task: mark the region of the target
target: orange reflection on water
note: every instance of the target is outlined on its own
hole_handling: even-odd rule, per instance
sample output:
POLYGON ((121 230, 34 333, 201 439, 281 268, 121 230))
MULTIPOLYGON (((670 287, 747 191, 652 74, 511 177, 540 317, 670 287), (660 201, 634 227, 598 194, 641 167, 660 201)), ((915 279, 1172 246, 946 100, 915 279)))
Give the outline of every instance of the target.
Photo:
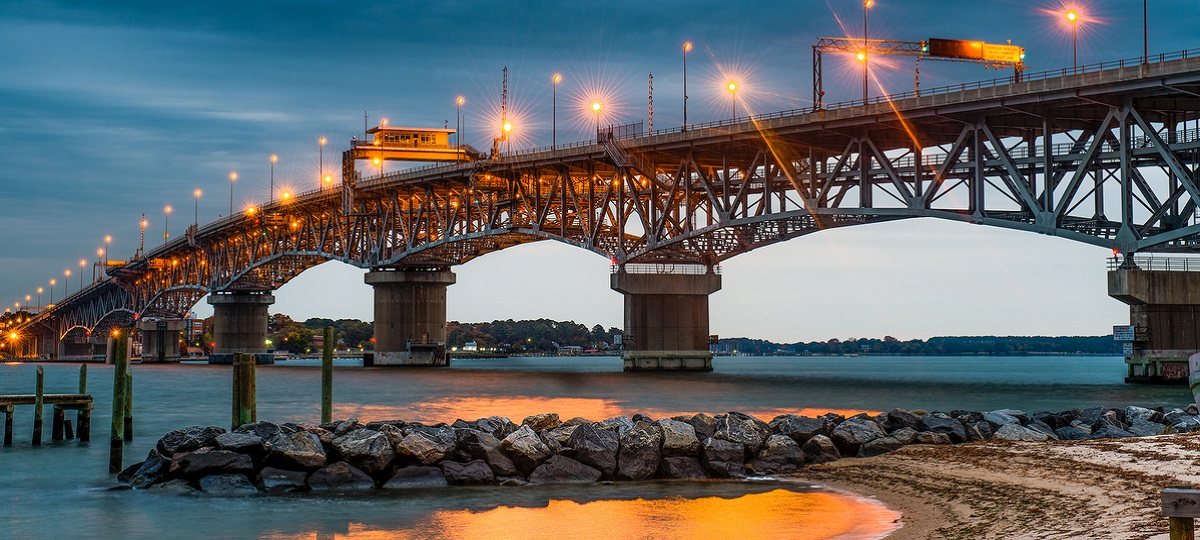
MULTIPOLYGON (((471 420, 491 416, 505 416, 519 423, 524 417, 551 412, 558 413, 564 421, 576 417, 598 420, 641 413, 655 419, 694 414, 701 411, 685 411, 628 406, 620 402, 597 398, 581 398, 518 396, 511 397, 489 396, 474 396, 442 399, 421 403, 390 405, 350 403, 334 403, 334 418, 356 417, 365 421, 392 419, 430 423, 444 422, 449 423, 457 419, 471 420)), ((830 412, 848 417, 864 412, 873 415, 879 411, 851 409, 805 408, 743 408, 735 410, 768 421, 779 415, 790 414, 814 417, 830 412)), ((727 411, 703 411, 709 414, 719 414, 727 411)))
MULTIPOLYGON (((318 538, 391 539, 516 539, 520 540, 594 538, 625 540, 651 538, 665 540, 679 539, 736 538, 812 540, 836 538, 851 539, 880 539, 896 529, 900 514, 872 501, 823 492, 800 492, 778 489, 773 491, 730 498, 717 497, 616 500, 602 500, 581 503, 569 500, 552 500, 543 508, 503 506, 483 511, 459 510, 438 510, 419 522, 399 528, 385 528, 351 522, 343 534, 321 533, 318 538)), ((265 537, 280 540, 318 539, 317 532, 300 535, 269 535, 265 537)))

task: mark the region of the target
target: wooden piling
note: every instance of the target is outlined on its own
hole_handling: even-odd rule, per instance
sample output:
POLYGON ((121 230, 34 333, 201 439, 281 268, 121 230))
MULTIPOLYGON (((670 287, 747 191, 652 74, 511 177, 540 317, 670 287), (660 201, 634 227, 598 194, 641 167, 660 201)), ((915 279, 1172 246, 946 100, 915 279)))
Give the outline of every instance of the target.
POLYGON ((64 429, 65 411, 61 408, 57 406, 53 407, 52 420, 52 441, 62 441, 64 438, 64 429))
MULTIPOLYGON (((114 373, 110 442, 110 451, 109 468, 110 474, 116 474, 122 470, 123 454, 123 445, 127 398, 125 394, 127 387, 127 376, 129 364, 125 339, 116 339, 113 348, 114 373)), ((117 330, 114 336, 120 338, 121 331, 117 330)))
POLYGON ((35 447, 41 444, 43 424, 43 408, 44 386, 44 371, 43 366, 39 365, 36 372, 36 378, 34 422, 32 443, 35 447))
POLYGON ((72 421, 69 419, 65 419, 63 423, 65 432, 65 438, 68 440, 75 439, 75 434, 72 428, 72 421))
MULTIPOLYGON (((82 442, 86 442, 90 440, 90 408, 77 410, 76 422, 79 440, 82 442)), ((87 364, 85 363, 80 365, 78 393, 84 396, 87 392, 87 364)))
POLYGON ((133 379, 131 368, 126 375, 126 399, 124 425, 124 441, 133 441, 133 379))
POLYGON ((12 446, 13 430, 13 420, 14 406, 10 405, 2 408, 5 416, 5 424, 3 440, 3 445, 7 447, 12 446))
POLYGON ((321 423, 328 423, 332 421, 332 394, 333 358, 334 346, 333 337, 334 335, 333 328, 327 326, 324 330, 324 341, 322 358, 321 415, 321 423))
POLYGON ((256 422, 256 412, 255 355, 243 353, 235 353, 233 369, 232 402, 232 417, 231 421, 232 429, 236 429, 242 425, 256 422))

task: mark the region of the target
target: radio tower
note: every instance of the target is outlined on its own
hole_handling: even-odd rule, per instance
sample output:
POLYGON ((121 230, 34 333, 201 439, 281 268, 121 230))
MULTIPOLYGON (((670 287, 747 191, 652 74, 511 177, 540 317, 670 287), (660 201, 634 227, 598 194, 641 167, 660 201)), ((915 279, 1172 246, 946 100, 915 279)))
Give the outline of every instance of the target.
POLYGON ((649 73, 648 78, 648 119, 647 134, 653 133, 653 77, 652 73, 649 73))
POLYGON ((137 251, 137 255, 139 258, 142 256, 144 248, 144 240, 145 230, 147 226, 147 221, 143 212, 139 221, 139 246, 137 251))

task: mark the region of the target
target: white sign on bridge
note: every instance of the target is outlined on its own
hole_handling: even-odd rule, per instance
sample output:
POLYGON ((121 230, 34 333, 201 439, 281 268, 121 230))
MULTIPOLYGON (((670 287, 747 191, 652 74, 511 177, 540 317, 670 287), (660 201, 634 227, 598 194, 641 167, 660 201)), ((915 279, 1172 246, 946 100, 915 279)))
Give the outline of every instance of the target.
POLYGON ((1132 325, 1115 325, 1113 328, 1114 341, 1121 342, 1131 342, 1135 340, 1135 327, 1132 325))

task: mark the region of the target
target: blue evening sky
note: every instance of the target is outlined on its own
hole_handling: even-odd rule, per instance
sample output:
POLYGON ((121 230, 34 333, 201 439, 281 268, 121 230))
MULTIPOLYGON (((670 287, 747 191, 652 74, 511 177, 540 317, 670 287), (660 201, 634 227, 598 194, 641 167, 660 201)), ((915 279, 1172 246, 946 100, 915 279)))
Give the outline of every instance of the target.
MULTIPOLYGON (((559 71, 559 142, 583 139, 592 120, 580 107, 595 92, 606 97, 606 124, 645 120, 647 73, 654 72, 654 126, 677 126, 681 119, 681 42, 691 40, 697 46, 688 59, 691 122, 728 117, 730 105, 718 86, 731 74, 740 80, 750 110, 764 112, 810 106, 812 40, 861 32, 859 0, 594 2, 324 2, 296 0, 256 2, 61 2, 0 0, 0 302, 10 305, 57 277, 56 298, 61 298, 63 269, 77 273, 81 256, 93 259, 105 233, 113 235, 112 258, 126 258, 136 249, 138 217, 144 212, 150 221, 147 244, 162 242, 164 204, 175 206, 168 224, 176 236, 193 220, 193 189, 204 190, 198 209, 202 223, 229 211, 228 171, 239 171, 234 205, 267 199, 268 155, 279 154, 278 184, 301 191, 317 187, 317 136, 329 136, 324 165, 336 171, 341 151, 362 128, 363 113, 403 125, 455 124, 454 97, 465 96, 466 141, 488 147, 503 67, 508 65, 519 146, 550 144, 551 74, 559 71)), ((1105 250, 1051 237, 931 220, 911 220, 820 233, 739 256, 723 265, 724 289, 711 297, 712 331, 723 336, 752 336, 786 341, 892 335, 903 338, 953 334, 1102 334, 1128 319, 1125 306, 1105 296, 1105 250)), ((488 255, 457 268, 458 283, 449 290, 449 318, 465 321, 546 317, 621 327, 621 295, 608 289, 608 262, 590 252, 543 241, 488 255)), ((1027 47, 1029 70, 1056 68, 1071 64, 1071 38, 1055 15, 1064 5, 1055 0, 969 2, 878 0, 871 13, 871 36, 908 40, 942 37, 1014 42, 1027 47)), ((316 316, 372 319, 371 289, 362 283, 362 271, 338 262, 313 268, 278 291, 274 309, 300 319, 316 316)), ((1082 63, 1141 55, 1141 3, 1131 0, 1079 2, 1086 19, 1079 38, 1082 63)), ((1195 0, 1150 0, 1151 51, 1199 47, 1200 4, 1195 0)), ((979 67, 923 62, 922 87, 1003 76, 979 67)), ((835 57, 826 66, 828 100, 853 99, 860 93, 853 68, 835 57)), ((911 59, 890 59, 878 72, 889 90, 912 89, 911 59)))

